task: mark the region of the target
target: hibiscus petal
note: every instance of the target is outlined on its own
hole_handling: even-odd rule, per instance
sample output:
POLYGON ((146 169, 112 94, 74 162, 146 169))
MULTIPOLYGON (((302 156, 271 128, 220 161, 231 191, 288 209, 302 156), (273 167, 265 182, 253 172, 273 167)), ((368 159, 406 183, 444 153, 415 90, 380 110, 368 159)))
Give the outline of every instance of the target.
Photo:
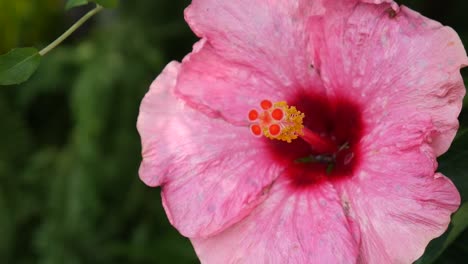
POLYGON ((206 38, 227 60, 256 67, 268 74, 271 78, 289 82, 308 75, 307 70, 311 63, 308 44, 308 37, 305 33, 308 16, 324 12, 320 1, 297 0, 289 1, 276 0, 272 1, 246 0, 231 1, 217 0, 194 0, 186 10, 185 16, 187 21, 193 30, 199 37, 206 38))
POLYGON ((398 5, 395 1, 391 0, 359 0, 364 3, 380 4, 385 3, 389 3, 393 10, 397 11, 399 10, 399 6, 398 5))
POLYGON ((281 169, 262 155, 265 141, 251 136, 248 127, 236 127, 220 119, 213 119, 188 106, 181 100, 175 97, 173 91, 180 68, 180 64, 172 61, 154 82, 142 102, 137 126, 142 138, 143 158, 139 173, 142 180, 150 186, 162 186, 163 201, 169 220, 183 235, 192 237, 209 235, 220 231, 248 214, 264 198, 271 183, 280 173, 281 169))
POLYGON ((361 237, 361 254, 360 258, 363 263, 411 263, 420 257, 430 240, 441 235, 447 228, 450 221, 450 216, 458 207, 460 203, 460 197, 455 187, 448 178, 439 173, 433 173, 437 166, 433 149, 427 144, 427 140, 435 128, 432 124, 430 116, 407 117, 411 122, 404 125, 398 122, 380 127, 363 139, 363 149, 362 166, 354 176, 346 181, 340 181, 334 183, 349 219, 358 223, 361 237))
POLYGON ((250 214, 247 218, 216 236, 204 239, 190 239, 202 263, 268 263, 273 264, 278 263, 355 263, 358 255, 358 248, 357 239, 351 235, 352 223, 348 222, 344 214, 336 193, 332 186, 326 182, 318 183, 315 187, 298 190, 289 186, 291 184, 285 177, 281 177, 273 185, 269 197, 250 214))
POLYGON ((453 30, 423 16, 405 7, 401 7, 399 11, 392 9, 390 4, 375 5, 371 4, 359 4, 342 8, 336 7, 344 4, 338 0, 334 4, 326 5, 326 19, 316 18, 311 20, 310 26, 317 52, 316 63, 326 87, 340 95, 346 95, 366 106, 364 116, 370 127, 386 120, 382 117, 390 112, 403 108, 409 111, 430 114, 436 128, 431 145, 438 156, 448 149, 458 127, 457 117, 460 111, 465 91, 459 68, 468 65, 468 58, 459 37, 453 30))
POLYGON ((255 107, 259 107, 259 103, 265 99, 276 101, 284 100, 287 89, 279 89, 281 86, 270 80, 260 71, 256 68, 245 65, 240 65, 227 60, 216 52, 212 46, 203 39, 196 46, 193 53, 186 57, 183 62, 176 89, 177 94, 188 103, 204 107, 199 109, 213 117, 221 117, 237 125, 246 124, 248 111, 255 107))
POLYGON ((206 44, 186 60, 183 65, 180 80, 177 90, 185 100, 195 102, 215 111, 220 111, 225 119, 234 121, 245 120, 244 112, 239 109, 246 111, 264 99, 279 100, 286 100, 285 94, 291 95, 296 90, 304 88, 321 90, 321 83, 312 65, 313 57, 313 50, 309 43, 308 35, 304 34, 307 24, 307 18, 313 13, 318 13, 322 11, 319 1, 257 1, 253 2, 249 0, 231 1, 209 0, 196 0, 186 9, 186 19, 196 34, 206 40, 206 44))

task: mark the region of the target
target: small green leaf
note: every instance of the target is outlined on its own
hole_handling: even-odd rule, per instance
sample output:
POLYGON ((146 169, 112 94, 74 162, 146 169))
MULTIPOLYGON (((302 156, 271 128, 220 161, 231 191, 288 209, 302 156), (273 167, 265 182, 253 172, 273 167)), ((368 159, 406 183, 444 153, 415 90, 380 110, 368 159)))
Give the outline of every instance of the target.
POLYGON ((66 9, 67 10, 68 10, 75 7, 85 5, 88 3, 88 0, 68 0, 65 7, 66 9))
POLYGON ((106 8, 113 8, 117 7, 118 4, 118 0, 93 0, 93 1, 102 6, 106 8))
POLYGON ((9 53, 0 56, 0 85, 8 85, 19 84, 29 79, 39 66, 41 58, 37 49, 33 48, 19 48, 11 50, 9 53))

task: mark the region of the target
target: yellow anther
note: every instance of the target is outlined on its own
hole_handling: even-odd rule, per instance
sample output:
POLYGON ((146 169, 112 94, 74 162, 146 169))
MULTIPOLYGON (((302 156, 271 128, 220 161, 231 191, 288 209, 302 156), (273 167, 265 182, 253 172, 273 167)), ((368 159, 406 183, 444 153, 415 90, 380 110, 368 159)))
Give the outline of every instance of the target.
POLYGON ((279 109, 283 110, 284 116, 283 120, 277 122, 281 126, 281 131, 279 135, 273 136, 270 132, 269 127, 264 127, 263 132, 266 137, 270 139, 275 139, 288 142, 289 144, 293 140, 298 138, 298 137, 303 135, 303 119, 305 115, 293 106, 288 106, 286 102, 282 101, 281 102, 277 102, 273 104, 273 109, 279 109))

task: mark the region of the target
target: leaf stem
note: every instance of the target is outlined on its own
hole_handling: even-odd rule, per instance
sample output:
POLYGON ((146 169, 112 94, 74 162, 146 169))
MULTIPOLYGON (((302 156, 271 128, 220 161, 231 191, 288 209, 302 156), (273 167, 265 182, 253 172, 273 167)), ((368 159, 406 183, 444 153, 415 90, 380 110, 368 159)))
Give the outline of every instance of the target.
POLYGON ((58 38, 53 42, 39 52, 39 53, 42 57, 59 45, 89 19, 98 13, 104 8, 98 4, 94 9, 91 10, 74 24, 65 32, 58 38))

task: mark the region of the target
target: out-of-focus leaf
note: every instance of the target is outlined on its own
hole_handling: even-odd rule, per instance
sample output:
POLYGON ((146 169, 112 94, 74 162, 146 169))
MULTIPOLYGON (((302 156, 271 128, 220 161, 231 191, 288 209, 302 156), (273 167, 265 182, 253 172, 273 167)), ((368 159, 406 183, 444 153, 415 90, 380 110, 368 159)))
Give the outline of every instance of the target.
MULTIPOLYGON (((68 85, 73 82, 76 77, 76 71, 78 70, 76 49, 69 47, 65 45, 58 48, 52 53, 46 56, 41 59, 41 66, 28 82, 21 85, 21 89, 17 89, 15 93, 17 97, 17 102, 19 106, 26 110, 32 106, 35 100, 40 100, 38 96, 50 97, 55 94, 63 92, 64 94, 69 90, 68 85)), ((38 112, 34 108, 33 112, 38 112)))
POLYGON ((427 248, 425 253, 417 263, 418 264, 427 264, 434 263, 438 258, 455 240, 468 226, 468 202, 463 204, 456 213, 452 216, 452 220, 450 226, 448 230, 445 234, 438 238, 432 241, 427 248))
POLYGON ((426 264, 433 263, 442 253, 468 226, 468 163, 465 161, 468 156, 468 134, 466 129, 461 128, 456 138, 448 152, 439 159, 439 171, 440 171, 451 179, 457 187, 460 192, 462 200, 462 205, 458 211, 452 216, 452 220, 448 230, 444 235, 431 241, 424 254, 416 263, 419 264, 426 264))
MULTIPOLYGON (((468 88, 468 68, 466 67, 461 69, 461 73, 464 81, 465 89, 468 88)), ((466 108, 468 105, 468 95, 465 95, 465 96, 463 100, 463 108, 466 108)), ((466 46, 466 40, 468 40, 467 36, 465 34, 465 38, 463 42, 466 46)))
MULTIPOLYGON (((463 105, 465 108, 468 104, 468 96, 465 96, 463 101, 463 105)), ((464 84, 465 84, 465 88, 468 87, 468 77, 463 78, 465 79, 464 84)))
POLYGON ((118 3, 118 0, 93 0, 93 1, 102 6, 108 8, 113 8, 117 7, 118 3))
POLYGON ((65 7, 67 10, 78 6, 86 5, 88 2, 88 0, 68 0, 65 7))
POLYGON ((32 145, 27 125, 21 118, 21 114, 14 106, 14 104, 8 95, 8 89, 0 90, 0 119, 2 123, 2 129, 0 129, 0 214, 0 258, 2 263, 14 263, 15 259, 15 251, 18 241, 24 237, 22 232, 19 227, 24 219, 25 212, 28 213, 34 211, 34 204, 29 203, 28 199, 29 193, 25 192, 23 180, 18 169, 27 166, 26 157, 30 150, 32 145))
POLYGON ((468 202, 465 202, 453 216, 452 219, 452 228, 448 234, 447 240, 446 241, 444 245, 444 249, 454 241, 461 232, 465 230, 468 226, 468 202))
POLYGON ((11 50, 9 53, 0 56, 0 85, 8 85, 19 84, 29 79, 39 66, 41 58, 39 54, 37 49, 33 48, 20 48, 11 50))
POLYGON ((465 229, 465 230, 441 255, 434 263, 435 264, 448 264, 461 263, 465 263, 468 258, 468 230, 465 229))
POLYGON ((63 31, 63 19, 64 17, 62 9, 64 0, 12 0, 8 1, 2 0, 0 3, 0 54, 3 54, 15 47, 31 46, 49 41, 55 38, 59 32, 63 31))
POLYGON ((14 220, 10 208, 7 207, 3 193, 0 196, 0 209, 2 213, 0 216, 0 231, 2 234, 2 238, 0 241, 0 256, 2 256, 2 259, 8 259, 12 249, 12 243, 14 235, 14 220))
POLYGON ((468 156, 468 131, 466 127, 461 127, 457 136, 447 153, 442 156, 439 160, 439 171, 450 178, 454 183, 457 187, 460 192, 462 198, 462 202, 468 202, 468 163, 465 161, 468 156))

